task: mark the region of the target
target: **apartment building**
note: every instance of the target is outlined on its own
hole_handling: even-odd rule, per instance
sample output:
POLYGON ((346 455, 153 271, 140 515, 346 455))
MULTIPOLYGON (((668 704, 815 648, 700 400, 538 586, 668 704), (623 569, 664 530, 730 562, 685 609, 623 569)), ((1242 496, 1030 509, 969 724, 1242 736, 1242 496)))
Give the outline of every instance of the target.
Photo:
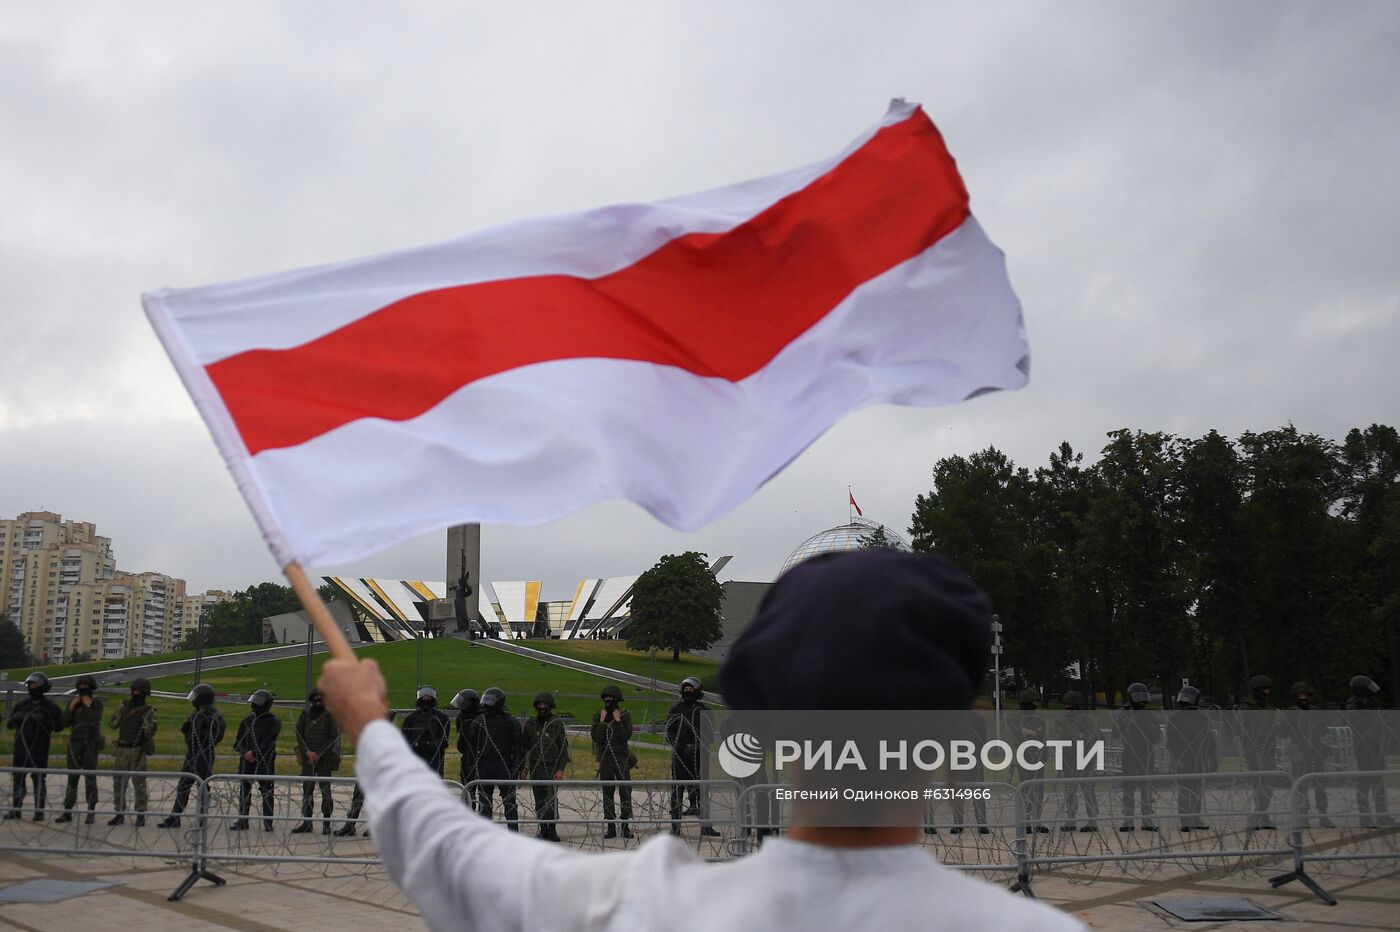
POLYGON ((171 651, 196 624, 201 610, 232 597, 221 589, 191 595, 184 580, 156 572, 131 573, 117 570, 110 539, 98 535, 92 522, 66 521, 59 514, 45 511, 25 512, 12 519, 0 519, 0 610, 17 625, 30 652, 43 662, 58 663, 77 655, 106 659, 171 651))

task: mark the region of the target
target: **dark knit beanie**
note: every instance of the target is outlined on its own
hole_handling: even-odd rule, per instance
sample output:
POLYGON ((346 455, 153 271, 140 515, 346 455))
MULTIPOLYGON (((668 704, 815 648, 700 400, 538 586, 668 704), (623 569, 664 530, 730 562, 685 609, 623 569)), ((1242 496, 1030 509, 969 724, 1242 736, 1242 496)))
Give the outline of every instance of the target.
POLYGON ((983 591, 953 563, 937 555, 878 549, 815 555, 789 570, 770 588, 751 624, 738 636, 718 674, 724 702, 735 710, 932 709, 965 709, 971 706, 988 667, 992 638, 990 601, 983 591))

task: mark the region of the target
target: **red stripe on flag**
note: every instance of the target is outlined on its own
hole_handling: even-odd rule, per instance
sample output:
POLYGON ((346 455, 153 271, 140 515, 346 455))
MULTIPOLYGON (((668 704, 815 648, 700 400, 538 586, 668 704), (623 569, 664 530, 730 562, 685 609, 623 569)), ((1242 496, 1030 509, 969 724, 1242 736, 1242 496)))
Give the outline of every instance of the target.
POLYGON ((362 417, 406 420, 424 412, 467 383, 517 367, 567 358, 616 358, 674 366, 702 376, 739 381, 763 367, 792 340, 820 320, 860 284, 913 257, 956 229, 968 215, 968 194, 937 130, 921 110, 882 130, 826 174, 728 232, 681 235, 630 266, 592 280, 557 274, 491 281, 425 292, 399 300, 306 344, 291 349, 246 351, 206 367, 250 453, 297 445, 362 417))

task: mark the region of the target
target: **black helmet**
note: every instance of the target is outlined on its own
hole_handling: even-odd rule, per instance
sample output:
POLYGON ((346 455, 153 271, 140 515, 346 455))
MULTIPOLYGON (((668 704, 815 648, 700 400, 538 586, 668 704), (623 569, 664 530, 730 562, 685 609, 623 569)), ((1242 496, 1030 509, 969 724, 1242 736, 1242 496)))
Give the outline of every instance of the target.
POLYGON ((1257 690, 1272 689, 1272 683, 1269 677, 1261 674, 1251 677, 1249 684, 1250 690, 1257 690))
POLYGON ((453 698, 450 704, 460 712, 464 712, 470 709, 475 709, 480 702, 480 696, 475 690, 469 689, 461 689, 453 698))
POLYGON ((540 692, 535 697, 532 704, 536 707, 543 704, 552 709, 556 708, 556 701, 554 695, 550 692, 540 692))
POLYGON ((273 696, 271 692, 266 689, 259 689, 249 696, 248 700, 251 707, 257 712, 262 713, 267 711, 271 708, 273 701, 273 696))
POLYGON ((488 711, 499 711, 504 709, 506 698, 504 691, 497 687, 490 687, 483 692, 480 698, 480 706, 488 711))
POLYGON ((698 698, 703 697, 703 689, 701 681, 697 677, 691 676, 685 678, 681 684, 681 694, 684 695, 688 689, 694 692, 698 698))
POLYGON ((1147 686, 1140 682, 1134 682, 1128 686, 1127 691, 1128 698, 1131 703, 1150 703, 1151 695, 1147 686))
POLYGON ((1298 681, 1293 684, 1290 691, 1290 695, 1295 697, 1302 694, 1314 695, 1315 691, 1310 685, 1304 681, 1298 681))
POLYGON ((1062 702, 1067 708, 1076 709, 1083 709, 1085 705, 1083 694, 1076 690, 1066 690, 1062 696, 1062 702))
POLYGON ((620 687, 614 684, 610 684, 603 687, 600 693, 600 698, 605 700, 611 698, 622 702, 623 696, 620 687))
POLYGON ((1179 691, 1176 697, 1176 703, 1181 706, 1195 707, 1199 705, 1201 696, 1201 691, 1196 687, 1189 685, 1184 685, 1179 691))
POLYGON ((74 689, 70 693, 80 693, 85 686, 89 692, 95 692, 97 688, 97 681, 91 674, 83 674, 76 678, 74 689))
POLYGON ((151 686, 149 680, 143 677, 134 680, 131 685, 131 692, 138 693, 144 696, 149 696, 151 692, 151 686))
POLYGON ((1017 701, 1022 704, 1038 704, 1040 701, 1040 696, 1038 691, 1030 687, 1026 687, 1021 690, 1017 697, 1017 701))
POLYGON ((324 692, 318 687, 314 687, 308 692, 306 702, 310 704, 317 699, 324 701, 324 692))
POLYGON ((1380 688, 1370 677, 1363 675, 1357 675, 1351 679, 1349 684, 1352 691, 1355 696, 1366 698, 1375 696, 1380 693, 1380 688))
POLYGON ((196 707, 207 705, 213 702, 215 698, 215 690, 208 684, 201 683, 195 685, 187 697, 196 707))
POLYGON ((426 701, 430 704, 435 706, 437 701, 437 692, 435 688, 429 685, 423 685, 417 688, 415 696, 415 701, 421 705, 426 701))
POLYGON ((46 693, 51 689, 49 679, 45 673, 36 671, 28 675, 24 681, 25 686, 32 691, 36 690, 41 693, 46 693))

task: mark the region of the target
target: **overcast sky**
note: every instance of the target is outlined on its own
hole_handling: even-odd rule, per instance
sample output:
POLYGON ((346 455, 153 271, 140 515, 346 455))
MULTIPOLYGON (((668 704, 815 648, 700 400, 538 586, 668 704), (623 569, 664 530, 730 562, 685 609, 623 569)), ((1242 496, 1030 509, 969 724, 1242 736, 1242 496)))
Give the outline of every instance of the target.
MULTIPOLYGON (((674 533, 629 503, 603 503, 544 527, 483 529, 485 579, 543 578, 547 597, 570 598, 578 578, 641 572, 663 553, 692 549, 735 556, 724 578, 769 580, 800 540, 846 519, 848 483, 868 516, 903 532, 936 459, 995 445, 1033 467, 1062 439, 1096 457, 1107 431, 1124 426, 1197 436, 1214 427, 1231 436, 1287 424, 1340 440, 1350 427, 1400 420, 1400 2, 1022 3, 643 3, 7 3, 0 14, 0 518, 39 508, 94 522, 113 540, 120 567, 184 576, 194 589, 241 587, 280 575, 140 307, 140 292, 226 280, 429 243, 506 220, 691 192, 793 167, 832 155, 881 116, 892 96, 922 101, 960 162, 978 218, 1007 254, 1034 353, 1031 386, 946 409, 871 408, 845 419, 732 515, 694 534, 674 533)), ((315 569, 361 575, 442 579, 445 534, 435 533, 349 567, 315 569)))

